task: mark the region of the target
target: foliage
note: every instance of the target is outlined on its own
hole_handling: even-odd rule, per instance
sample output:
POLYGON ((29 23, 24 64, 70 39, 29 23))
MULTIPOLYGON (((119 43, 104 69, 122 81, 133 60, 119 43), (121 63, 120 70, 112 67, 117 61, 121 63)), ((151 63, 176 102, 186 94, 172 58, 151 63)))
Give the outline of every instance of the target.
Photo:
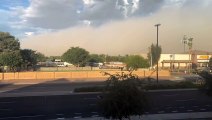
POLYGON ((122 56, 120 55, 116 56, 112 56, 106 55, 105 57, 105 61, 108 62, 118 61, 119 62, 124 62, 124 61, 126 57, 127 56, 122 56))
POLYGON ((205 71, 203 71, 200 73, 198 74, 203 77, 205 79, 205 83, 204 86, 206 90, 208 95, 212 95, 212 75, 209 73, 205 71))
POLYGON ((141 56, 137 55, 131 55, 127 57, 126 56, 125 63, 126 63, 128 68, 131 68, 137 70, 135 69, 141 68, 145 68, 149 67, 148 61, 141 56))
POLYGON ((130 118, 131 115, 140 115, 144 113, 144 110, 147 105, 147 101, 144 93, 141 88, 139 78, 136 76, 132 75, 132 73, 128 74, 122 73, 120 76, 119 74, 113 75, 106 73, 106 75, 110 75, 110 76, 107 81, 106 90, 105 96, 103 98, 100 102, 100 107, 101 107, 103 111, 103 115, 107 118, 113 118, 117 119, 130 118))
POLYGON ((159 84, 155 83, 157 84, 148 84, 144 86, 146 88, 144 89, 150 90, 165 89, 175 89, 190 88, 197 88, 200 86, 198 85, 197 85, 189 81, 183 81, 179 82, 175 82, 167 84, 168 83, 164 84, 160 83, 162 84, 159 84))
MULTIPOLYGON (((144 89, 148 90, 169 89, 176 89, 191 88, 200 88, 201 86, 202 85, 192 83, 191 81, 183 81, 179 82, 169 81, 165 82, 164 80, 164 83, 159 83, 159 84, 155 82, 155 83, 151 81, 152 82, 148 81, 150 82, 143 80, 141 81, 143 82, 139 85, 142 85, 144 89)), ((83 87, 77 88, 73 91, 78 92, 103 92, 105 89, 105 87, 101 86, 92 86, 90 87, 83 87)))
POLYGON ((65 52, 62 56, 62 59, 67 62, 71 63, 78 66, 84 66, 89 55, 89 52, 82 48, 76 47, 71 47, 70 49, 65 52))
POLYGON ((56 60, 54 59, 62 59, 62 57, 60 56, 51 56, 47 58, 49 59, 47 60, 54 61, 56 60))
POLYGON ((152 58, 152 65, 158 64, 156 63, 159 61, 161 52, 162 52, 162 50, 161 46, 159 46, 157 47, 156 45, 152 44, 150 48, 150 50, 147 55, 147 56, 150 62, 152 58))
POLYGON ((212 68, 212 58, 210 58, 209 61, 209 67, 212 68))
POLYGON ((3 66, 7 66, 14 71, 16 71, 18 66, 19 67, 20 67, 22 63, 22 60, 20 52, 20 44, 18 40, 19 39, 17 39, 13 36, 8 33, 4 32, 0 32, 0 64, 3 66))
POLYGON ((23 61, 22 62, 22 58, 20 52, 21 51, 14 51, 10 52, 4 52, 0 54, 0 64, 3 66, 7 66, 14 71, 16 71, 18 66, 19 67, 20 67, 23 61))
POLYGON ((23 64, 26 69, 28 66, 35 66, 37 63, 37 59, 36 52, 30 49, 24 49, 20 51, 23 61, 23 64))
POLYGON ((20 49, 20 44, 18 40, 19 39, 17 39, 13 36, 8 33, 4 32, 0 32, 0 52, 6 52, 15 51, 20 49))
POLYGON ((90 54, 87 61, 90 62, 99 63, 100 62, 104 62, 104 57, 97 54, 90 54))
POLYGON ((47 59, 47 57, 43 54, 39 52, 36 53, 37 62, 45 62, 47 59))

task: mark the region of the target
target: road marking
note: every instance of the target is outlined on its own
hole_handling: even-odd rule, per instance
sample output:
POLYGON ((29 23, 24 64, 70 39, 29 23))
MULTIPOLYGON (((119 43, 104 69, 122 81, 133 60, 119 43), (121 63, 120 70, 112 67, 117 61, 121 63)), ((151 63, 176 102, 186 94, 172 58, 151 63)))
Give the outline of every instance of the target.
POLYGON ((11 102, 0 102, 0 104, 7 104, 16 103, 13 101, 11 102))
POLYGON ((212 105, 205 105, 206 107, 210 107, 212 105))
POLYGON ((66 118, 56 118, 59 120, 64 120, 66 118))
POLYGON ((194 110, 187 110, 187 112, 192 112, 194 110))
POLYGON ((178 96, 180 94, 165 94, 162 96, 178 96))
POLYGON ((0 109, 0 111, 10 111, 12 109, 0 109))
POLYGON ((185 100, 175 100, 178 102, 184 102, 189 101, 193 101, 195 99, 187 99, 185 100))
POLYGON ((14 117, 10 117, 0 118, 0 120, 3 119, 15 119, 24 118, 28 118, 41 117, 46 115, 35 115, 33 116, 22 116, 14 117))
POLYGON ((200 109, 201 111, 205 111, 207 109, 200 109))
POLYGON ((83 118, 80 116, 75 116, 77 117, 73 117, 76 119, 83 118))
POLYGON ((179 111, 171 111, 175 113, 179 111))
POLYGON ((90 117, 98 117, 100 115, 93 115, 90 117))
POLYGON ((158 113, 164 113, 166 111, 158 111, 158 113))
POLYGON ((96 100, 98 98, 83 98, 86 100, 96 100))
POLYGON ((145 114, 149 114, 149 112, 145 112, 145 114))

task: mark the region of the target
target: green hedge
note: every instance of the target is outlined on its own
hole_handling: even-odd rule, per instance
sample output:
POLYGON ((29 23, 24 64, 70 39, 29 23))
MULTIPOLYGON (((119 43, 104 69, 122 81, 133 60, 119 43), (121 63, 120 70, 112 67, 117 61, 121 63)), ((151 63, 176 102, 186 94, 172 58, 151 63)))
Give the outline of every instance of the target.
POLYGON ((195 84, 191 83, 193 82, 187 81, 181 81, 183 82, 178 82, 170 84, 148 84, 144 86, 146 90, 147 89, 150 90, 165 89, 176 89, 191 88, 198 88, 199 86, 195 84))
MULTIPOLYGON (((187 81, 183 81, 181 82, 176 82, 169 84, 147 84, 143 85, 144 89, 151 90, 166 89, 176 89, 191 88, 198 88, 201 86, 191 83, 193 82, 187 81)), ((104 86, 94 86, 90 87, 83 87, 74 89, 74 92, 102 92, 106 89, 105 88, 104 86)))

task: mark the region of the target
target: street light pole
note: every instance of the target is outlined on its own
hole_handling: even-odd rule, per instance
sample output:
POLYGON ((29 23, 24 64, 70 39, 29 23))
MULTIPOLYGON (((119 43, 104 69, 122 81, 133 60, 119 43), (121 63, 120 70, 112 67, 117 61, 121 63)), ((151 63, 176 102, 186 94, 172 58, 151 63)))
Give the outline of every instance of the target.
MULTIPOLYGON (((157 27, 157 50, 158 48, 158 32, 159 26, 162 24, 156 24, 155 27, 157 27)), ((158 82, 158 60, 157 62, 156 74, 157 80, 157 84, 158 82)))

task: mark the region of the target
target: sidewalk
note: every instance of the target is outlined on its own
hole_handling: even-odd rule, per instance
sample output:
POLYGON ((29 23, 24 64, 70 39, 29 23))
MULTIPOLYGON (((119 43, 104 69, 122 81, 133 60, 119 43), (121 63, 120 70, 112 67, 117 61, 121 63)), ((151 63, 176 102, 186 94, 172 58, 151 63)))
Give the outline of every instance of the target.
MULTIPOLYGON (((8 84, 19 85, 26 84, 24 85, 29 84, 29 85, 32 84, 47 83, 47 82, 50 83, 59 83, 74 82, 102 82, 108 79, 106 78, 78 78, 72 79, 61 78, 57 79, 35 79, 37 80, 33 79, 23 79, 7 80, 0 80, 0 85, 3 84, 1 85, 8 84)), ((171 80, 175 81, 177 79, 173 76, 159 76, 159 81, 167 80, 171 80)), ((153 78, 157 79, 154 77, 153 77, 153 78)))
MULTIPOLYGON (((193 119, 198 120, 211 120, 212 118, 212 112, 196 112, 192 113, 178 113, 162 114, 155 114, 143 115, 142 117, 136 116, 132 116, 131 119, 134 120, 185 120, 190 119, 195 120, 193 119)), ((56 120, 62 119, 65 120, 74 120, 78 119, 83 120, 109 120, 111 119, 106 119, 102 117, 92 117, 90 118, 63 118, 53 119, 56 120)), ((125 120, 129 120, 127 119, 122 119, 125 120)))
POLYGON ((69 82, 67 83, 74 82, 99 82, 107 80, 104 78, 84 78, 78 79, 80 78, 72 79, 61 78, 59 79, 35 79, 37 80, 32 79, 28 79, 14 80, 0 80, 0 86, 2 83, 2 85, 6 84, 21 85, 27 85, 43 83, 65 83, 69 82))

